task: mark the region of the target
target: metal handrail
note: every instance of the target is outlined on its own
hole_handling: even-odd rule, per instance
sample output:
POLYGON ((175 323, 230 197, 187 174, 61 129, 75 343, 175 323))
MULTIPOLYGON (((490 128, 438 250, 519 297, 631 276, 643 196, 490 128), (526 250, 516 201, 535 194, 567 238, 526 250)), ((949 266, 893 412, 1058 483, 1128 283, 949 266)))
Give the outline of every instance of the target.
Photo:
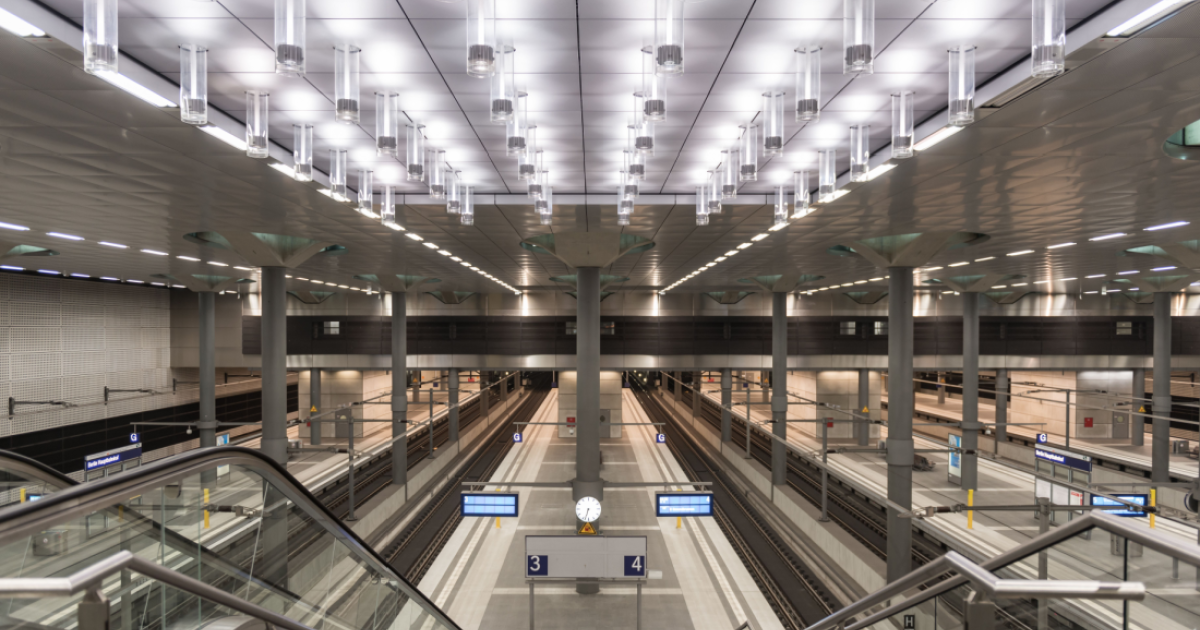
POLYGON ((911 608, 969 581, 995 597, 1062 597, 1057 588, 1077 589, 1072 597, 1092 599, 1142 599, 1145 594, 1144 584, 1136 583, 1108 583, 1077 581, 1052 581, 1045 584, 1029 584, 1043 580, 1001 580, 991 585, 991 591, 980 582, 983 576, 978 571, 988 574, 1026 557, 1046 550, 1089 529, 1096 528, 1141 544, 1164 555, 1200 567, 1200 550, 1177 546, 1161 537, 1151 535, 1149 530, 1132 526, 1118 517, 1103 513, 1092 512, 1037 537, 989 560, 978 564, 971 563, 955 552, 951 552, 855 602, 810 626, 805 630, 827 630, 835 628, 850 630, 867 627, 902 610, 911 608), (883 603, 905 591, 949 571, 959 573, 914 597, 894 604, 857 623, 846 624, 850 618, 883 603), (968 568, 956 563, 955 557, 942 561, 952 555, 972 565, 968 568))
POLYGON ((85 603, 101 602, 106 608, 108 602, 99 591, 103 579, 125 570, 134 571, 182 591, 210 601, 287 630, 314 630, 310 627, 278 614, 200 581, 138 557, 129 551, 122 551, 65 577, 57 578, 0 578, 0 595, 12 598, 32 598, 69 596, 86 591, 85 603))
POLYGON ((22 476, 29 480, 60 488, 70 487, 79 484, 75 480, 55 470, 36 460, 11 451, 0 450, 0 468, 5 469, 22 476))

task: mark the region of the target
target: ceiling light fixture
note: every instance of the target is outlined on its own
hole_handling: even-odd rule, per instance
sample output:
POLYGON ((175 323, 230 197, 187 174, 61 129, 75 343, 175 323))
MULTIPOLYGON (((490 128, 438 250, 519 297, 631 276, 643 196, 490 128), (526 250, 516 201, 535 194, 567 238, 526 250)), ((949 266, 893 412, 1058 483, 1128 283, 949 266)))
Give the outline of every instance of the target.
POLYGON ((198 258, 188 256, 180 255, 176 258, 183 260, 197 262, 201 260, 198 258))
POLYGON ((975 46, 961 45, 948 51, 949 56, 948 125, 959 127, 967 126, 975 121, 974 105, 976 84, 975 69, 975 58, 976 50, 975 46))
POLYGON ((1132 275, 1140 273, 1139 271, 1135 270, 1129 270, 1127 271, 1117 272, 1116 276, 1117 275, 1132 275))
POLYGON ((1065 70, 1066 36, 1065 0, 1034 0, 1032 4, 1032 28, 1033 38, 1031 56, 1031 77, 1046 79, 1062 74, 1065 70))
POLYGON ((766 233, 761 233, 751 238, 752 243, 753 242, 757 242, 762 240, 768 237, 770 235, 766 233))
POLYGON ((45 37, 46 33, 39 28, 5 10, 0 9, 0 27, 19 37, 45 37))
POLYGON ((937 266, 933 267, 930 267, 925 269, 925 271, 932 272, 930 271, 935 271, 943 269, 943 267, 941 266, 937 266))
POLYGON ((995 259, 995 257, 993 256, 988 256, 990 257, 986 257, 974 260, 976 263, 988 261, 995 259))
POLYGON ((90 278, 90 275, 86 274, 78 273, 72 273, 71 272, 70 277, 79 278, 90 278))
POLYGON ((167 256, 168 253, 155 250, 144 249, 139 250, 143 253, 160 256, 167 256))
POLYGON ((1034 250, 1020 250, 1020 251, 1008 253, 1007 256, 1016 256, 1028 254, 1034 252, 1034 250))
POLYGON ((1160 230, 1167 229, 1189 225, 1189 221, 1178 221, 1150 227, 1144 229, 1144 231, 1156 231, 1160 230))
POLYGON ((1147 27, 1153 25, 1173 12, 1195 0, 1163 0, 1149 7, 1106 33, 1106 37, 1130 37, 1147 27))
POLYGON ((924 151, 940 143, 956 133, 962 131, 963 127, 947 126, 936 131, 917 143, 913 148, 917 151, 924 151))
POLYGON ((743 250, 751 246, 752 246, 753 243, 743 243, 737 246, 738 251, 739 250, 743 250))
POLYGON ((1173 270, 1177 268, 1176 266, 1166 266, 1164 267, 1153 268, 1150 270, 1156 272, 1173 270))
POLYGON ((439 248, 440 247, 436 244, 432 242, 424 242, 423 245, 427 247, 435 250, 439 248))
POLYGON ((161 96, 131 79, 117 72, 96 72, 97 77, 155 107, 162 108, 171 108, 178 107, 176 103, 161 96))
POLYGON ((41 274, 54 275, 61 275, 61 272, 54 270, 40 269, 36 271, 41 274))
POLYGON ((119 281, 119 278, 113 277, 100 277, 100 280, 107 281, 119 281))
POLYGON ((274 169, 293 179, 296 179, 296 170, 292 167, 290 167, 280 162, 271 162, 269 166, 274 169))
POLYGON ((212 124, 199 127, 200 130, 241 151, 245 151, 247 146, 244 140, 212 124))
POLYGON ((208 261, 208 264, 221 267, 228 267, 229 265, 225 263, 221 262, 213 261, 208 261))
POLYGON ((1109 234, 1091 238, 1088 240, 1093 242, 1100 241, 1108 240, 1121 237, 1126 236, 1126 233, 1112 233, 1114 234, 1109 234))
POLYGON ((896 164, 888 162, 890 163, 884 163, 877 166, 866 173, 863 180, 869 182, 890 171, 896 168, 896 164))
POLYGON ((952 268, 957 267, 964 266, 970 264, 969 262, 963 261, 965 262, 960 262, 949 264, 948 266, 952 268))
POLYGON ((1064 278, 1059 281, 1065 282, 1078 280, 1074 277, 1069 277, 1071 278, 1064 278))
POLYGON ((127 279, 126 282, 136 284, 144 284, 144 281, 143 281, 136 279, 127 279))
POLYGON ((419 242, 424 240, 423 237, 411 232, 406 232, 405 236, 415 241, 419 242))
POLYGON ((1076 242, 1064 242, 1066 243, 1061 243, 1049 246, 1046 248, 1052 250, 1076 245, 1076 242))
POLYGON ((24 271, 24 268, 14 266, 6 265, 0 265, 0 269, 11 271, 24 271))
MULTIPOLYGON (((247 271, 254 271, 254 269, 252 268, 241 266, 234 266, 233 268, 238 270, 247 271)), ((291 276, 286 276, 287 278, 291 278, 291 276)))
POLYGON ((74 241, 81 241, 85 240, 84 238, 79 236, 68 234, 56 232, 48 232, 47 235, 58 238, 74 241))
POLYGON ((103 246, 120 249, 128 249, 127 245, 117 243, 102 241, 98 243, 103 246))
POLYGON ((1106 276, 1106 274, 1093 274, 1095 275, 1089 275, 1085 277, 1088 279, 1101 278, 1106 276))
POLYGON ((789 226, 789 222, 785 221, 775 223, 771 227, 767 229, 772 232, 781 230, 789 226))

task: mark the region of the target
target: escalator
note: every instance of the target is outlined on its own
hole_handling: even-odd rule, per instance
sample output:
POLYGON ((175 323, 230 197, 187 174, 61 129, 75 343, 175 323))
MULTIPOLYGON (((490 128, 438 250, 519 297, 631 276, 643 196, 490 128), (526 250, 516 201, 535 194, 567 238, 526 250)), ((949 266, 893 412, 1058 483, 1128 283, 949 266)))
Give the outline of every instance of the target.
POLYGON ((201 449, 86 484, 69 486, 70 479, 52 480, 24 462, 0 454, 0 473, 12 478, 9 484, 48 484, 40 499, 0 507, 0 628, 110 628, 114 630, 178 630, 184 628, 248 630, 271 626, 347 630, 458 628, 282 468, 256 451, 237 447, 201 449))

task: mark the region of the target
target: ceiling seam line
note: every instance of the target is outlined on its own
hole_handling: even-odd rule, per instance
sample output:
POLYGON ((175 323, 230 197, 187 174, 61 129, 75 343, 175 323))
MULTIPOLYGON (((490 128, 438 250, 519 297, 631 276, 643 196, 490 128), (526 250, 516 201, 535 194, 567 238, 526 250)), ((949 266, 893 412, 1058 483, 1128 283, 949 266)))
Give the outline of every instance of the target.
POLYGON ((586 158, 586 132, 582 72, 582 51, 580 21, 579 0, 575 0, 577 62, 580 110, 581 156, 583 170, 583 186, 585 198, 585 221, 587 216, 586 205, 586 195, 588 194, 586 158))

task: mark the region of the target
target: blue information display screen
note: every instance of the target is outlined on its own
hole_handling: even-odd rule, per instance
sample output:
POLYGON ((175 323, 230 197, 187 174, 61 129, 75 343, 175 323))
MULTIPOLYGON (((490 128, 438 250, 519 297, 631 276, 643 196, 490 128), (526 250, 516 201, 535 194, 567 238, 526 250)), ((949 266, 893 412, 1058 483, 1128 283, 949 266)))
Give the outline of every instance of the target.
POLYGON ((518 517, 519 495, 515 493, 468 493, 464 492, 461 496, 461 516, 466 517, 518 517))
MULTIPOLYGON (((1091 505, 1103 507, 1112 506, 1122 509, 1105 509, 1104 511, 1115 516, 1126 517, 1137 517, 1146 515, 1144 512, 1132 509, 1125 504, 1119 502, 1103 496, 1091 495, 1091 505)), ((1144 506, 1148 504, 1148 494, 1119 494, 1113 495, 1133 504, 1144 506)))
POLYGON ((713 516, 713 498, 711 493, 656 493, 656 515, 660 517, 681 516, 713 516))

